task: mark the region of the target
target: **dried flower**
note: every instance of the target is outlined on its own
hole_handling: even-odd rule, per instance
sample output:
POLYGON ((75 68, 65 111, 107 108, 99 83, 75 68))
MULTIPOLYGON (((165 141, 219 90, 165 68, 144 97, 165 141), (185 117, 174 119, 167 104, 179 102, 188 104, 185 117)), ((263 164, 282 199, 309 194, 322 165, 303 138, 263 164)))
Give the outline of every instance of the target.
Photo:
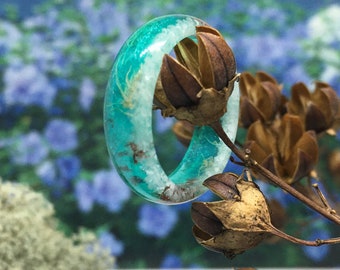
POLYGON ((218 174, 207 179, 204 183, 205 185, 224 200, 215 202, 194 202, 192 206, 192 218, 195 224, 193 228, 193 232, 194 236, 199 243, 210 250, 223 253, 226 257, 231 258, 257 245, 268 236, 269 229, 271 223, 269 210, 265 198, 262 193, 254 182, 249 182, 239 178, 237 175, 229 173, 227 174, 218 174))
POLYGON ((292 96, 291 100, 287 104, 288 112, 299 116, 303 122, 306 130, 313 130, 317 133, 325 131, 331 128, 335 122, 339 109, 339 100, 335 91, 331 86, 325 83, 321 82, 317 82, 315 85, 315 90, 312 92, 310 92, 304 83, 298 83, 292 86, 292 96))
POLYGON ((302 123, 299 117, 290 114, 286 114, 271 128, 266 127, 262 122, 258 121, 252 124, 248 129, 247 140, 244 147, 250 150, 250 156, 260 164, 288 183, 290 184, 310 174, 317 162, 318 158, 318 146, 315 134, 313 131, 305 131, 302 123))
POLYGON ((237 79, 235 58, 231 49, 225 41, 223 37, 216 29, 206 26, 196 26, 197 45, 191 38, 184 38, 174 49, 178 60, 168 55, 164 55, 161 69, 154 96, 154 103, 156 107, 161 109, 163 116, 174 116, 178 119, 182 120, 186 120, 196 125, 206 125, 217 121, 226 111, 226 104, 232 92, 234 81, 237 79))
POLYGON ((285 100, 284 96, 281 94, 282 86, 278 84, 276 80, 268 74, 264 72, 257 72, 255 77, 247 72, 243 72, 240 77, 240 90, 241 94, 240 105, 240 121, 243 127, 247 128, 255 121, 259 120, 265 123, 271 123, 274 119, 276 115, 282 108, 283 103, 285 100))

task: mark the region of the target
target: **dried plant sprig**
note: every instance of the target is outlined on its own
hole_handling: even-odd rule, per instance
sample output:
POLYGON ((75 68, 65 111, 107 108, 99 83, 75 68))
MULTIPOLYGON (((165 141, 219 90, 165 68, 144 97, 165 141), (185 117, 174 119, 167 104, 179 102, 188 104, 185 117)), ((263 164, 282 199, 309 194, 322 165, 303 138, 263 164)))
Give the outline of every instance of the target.
POLYGON ((230 173, 223 173, 212 176, 205 180, 204 185, 206 186, 222 199, 222 201, 208 202, 194 202, 191 211, 192 218, 194 222, 193 233, 198 243, 207 248, 214 251, 223 253, 227 258, 232 258, 257 245, 270 236, 274 235, 294 243, 310 246, 318 246, 326 244, 335 244, 340 243, 340 238, 320 239, 313 241, 303 240, 287 234, 277 228, 272 224, 270 208, 265 197, 257 185, 251 181, 247 181, 240 176, 230 173))
POLYGON ((320 205, 303 194, 267 169, 262 166, 255 160, 251 158, 247 158, 245 152, 237 147, 229 138, 219 123, 217 122, 211 125, 211 126, 223 141, 233 152, 233 153, 251 169, 268 181, 273 184, 279 187, 293 196, 309 207, 322 215, 328 219, 340 225, 340 216, 329 210, 328 208, 320 206, 320 205))
MULTIPOLYGON (((174 132, 183 143, 188 146, 194 125, 209 125, 245 166, 248 180, 253 175, 278 187, 287 192, 309 207, 340 226, 340 217, 329 205, 325 197, 316 189, 316 193, 304 188, 299 181, 306 176, 311 176, 318 161, 319 151, 316 135, 333 128, 339 117, 339 101, 334 90, 328 84, 316 83, 316 89, 312 94, 304 84, 295 84, 292 89, 292 99, 288 100, 281 92, 282 88, 273 77, 264 72, 259 72, 254 76, 249 73, 236 74, 236 65, 232 51, 218 31, 210 27, 204 26, 196 28, 198 44, 187 37, 174 48, 177 60, 168 55, 164 56, 161 69, 156 87, 154 100, 155 108, 161 109, 163 116, 175 116, 179 121, 174 128, 174 132), (226 112, 226 106, 236 81, 239 81, 241 96, 240 125, 249 130, 243 149, 239 148, 229 138, 219 120, 226 112)), ((322 240, 308 241, 296 238, 281 231, 272 224, 267 202, 256 184, 231 174, 221 174, 207 179, 204 184, 222 198, 223 202, 203 203, 193 203, 192 215, 195 225, 193 231, 196 240, 205 247, 224 254, 231 258, 258 244, 269 235, 275 235, 295 243, 313 246, 340 243, 340 238, 322 240)))

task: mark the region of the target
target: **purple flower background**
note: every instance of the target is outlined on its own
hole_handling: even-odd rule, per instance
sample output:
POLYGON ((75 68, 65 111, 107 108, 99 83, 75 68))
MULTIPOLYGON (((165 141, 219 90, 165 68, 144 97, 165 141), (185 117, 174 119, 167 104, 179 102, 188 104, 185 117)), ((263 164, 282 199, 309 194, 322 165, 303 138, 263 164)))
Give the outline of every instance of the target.
MULTIPOLYGON (((275 267, 289 267, 310 266, 331 267, 340 265, 338 246, 326 246, 319 248, 295 246, 282 241, 275 244, 265 243, 230 262, 223 257, 204 249, 196 243, 191 234, 190 203, 174 206, 152 204, 134 194, 121 178, 109 159, 104 138, 102 112, 105 89, 114 59, 123 43, 140 25, 157 16, 175 13, 190 14, 204 20, 221 31, 234 51, 239 72, 264 70, 274 76, 283 86, 283 92, 288 95, 291 84, 301 81, 311 86, 316 80, 326 80, 340 94, 340 36, 339 19, 340 5, 335 1, 285 1, 263 0, 255 2, 250 0, 212 1, 146 1, 101 0, 43 1, 46 7, 35 9, 32 1, 4 0, 0 6, 0 175, 3 179, 25 183, 47 196, 53 204, 62 229, 67 233, 85 228, 97 234, 99 243, 117 258, 117 266, 123 268, 214 268, 242 266, 275 267), (5 3, 18 4, 18 12, 9 12, 5 3)), ((268 198, 277 200, 291 216, 287 229, 308 239, 325 238, 340 232, 338 228, 326 222, 321 222, 294 199, 275 188, 264 183, 258 183, 268 198)), ((174 119, 170 118, 164 119, 157 111, 154 115, 154 138, 160 162, 171 169, 176 167, 186 149, 176 139, 171 130, 174 119)), ((240 173, 243 168, 229 161, 225 170, 240 173)), ((339 148, 338 138, 327 142, 327 149, 339 148)), ((210 191, 198 200, 212 200, 216 199, 210 191)), ((340 187, 334 182, 328 188, 336 195, 340 187)), ((322 178, 332 178, 324 171, 322 178)))

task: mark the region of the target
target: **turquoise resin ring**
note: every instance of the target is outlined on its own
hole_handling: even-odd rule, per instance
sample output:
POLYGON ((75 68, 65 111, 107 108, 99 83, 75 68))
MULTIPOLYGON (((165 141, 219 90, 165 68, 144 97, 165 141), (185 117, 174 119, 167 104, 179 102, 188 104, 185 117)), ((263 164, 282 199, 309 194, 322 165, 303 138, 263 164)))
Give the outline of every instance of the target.
MULTIPOLYGON (((168 204, 176 204, 192 200, 207 190, 201 183, 207 178, 223 170, 230 156, 230 151, 209 126, 197 127, 189 147, 183 159, 176 169, 169 176, 165 174, 158 160, 153 141, 152 124, 152 109, 155 84, 160 70, 163 55, 170 52, 176 44, 184 38, 195 36, 195 26, 207 24, 196 18, 185 15, 171 15, 154 19, 137 30, 124 44, 116 58, 106 92, 104 108, 105 135, 110 155, 119 173, 126 183, 139 195, 153 202, 168 204)), ((236 83, 234 91, 228 102, 228 112, 221 118, 222 126, 230 138, 234 140, 237 128, 239 96, 238 83, 236 83)))

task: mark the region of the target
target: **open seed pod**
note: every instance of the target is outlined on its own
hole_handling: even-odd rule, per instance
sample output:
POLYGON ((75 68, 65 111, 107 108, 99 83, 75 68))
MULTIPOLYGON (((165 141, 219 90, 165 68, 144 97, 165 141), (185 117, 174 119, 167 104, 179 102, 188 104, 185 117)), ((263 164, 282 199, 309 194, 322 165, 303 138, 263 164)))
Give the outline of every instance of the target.
POLYGON ((190 38, 183 39, 174 49, 177 59, 169 55, 164 55, 161 69, 155 91, 154 100, 155 107, 161 109, 163 116, 174 116, 180 120, 186 120, 197 126, 207 125, 217 121, 226 113, 226 104, 233 90, 234 81, 237 80, 236 71, 236 64, 233 52, 220 33, 214 28, 207 26, 198 26, 196 29, 197 44, 190 38))
POLYGON ((271 223, 270 214, 266 200, 262 193, 254 182, 248 182, 243 179, 239 179, 237 175, 229 173, 227 174, 217 174, 207 179, 203 184, 223 199, 222 201, 212 202, 194 202, 191 209, 192 218, 195 224, 193 228, 193 233, 198 243, 210 250, 223 253, 227 258, 232 258, 257 245, 268 236, 269 228, 271 223))
POLYGON ((278 119, 275 127, 269 128, 260 121, 256 121, 249 127, 246 141, 244 148, 250 150, 250 156, 260 164, 290 184, 295 182, 310 174, 313 170, 318 161, 319 151, 317 140, 314 131, 305 131, 301 120, 298 116, 290 114, 286 114, 280 119, 278 119))
POLYGON ((274 120, 276 115, 282 111, 285 100, 284 96, 281 94, 282 86, 278 84, 276 80, 268 74, 264 72, 257 72, 255 76, 254 76, 248 72, 243 72, 240 76, 240 89, 241 93, 240 108, 240 124, 247 129, 253 122, 259 120, 264 123, 270 123, 274 120))
POLYGON ((305 130, 313 130, 317 133, 325 131, 332 128, 337 118, 339 110, 339 99, 334 89, 329 85, 320 81, 315 84, 315 91, 309 91, 306 85, 302 83, 297 83, 292 86, 292 96, 291 101, 289 101, 287 105, 288 111, 290 113, 298 115, 302 120, 305 126, 305 130))

